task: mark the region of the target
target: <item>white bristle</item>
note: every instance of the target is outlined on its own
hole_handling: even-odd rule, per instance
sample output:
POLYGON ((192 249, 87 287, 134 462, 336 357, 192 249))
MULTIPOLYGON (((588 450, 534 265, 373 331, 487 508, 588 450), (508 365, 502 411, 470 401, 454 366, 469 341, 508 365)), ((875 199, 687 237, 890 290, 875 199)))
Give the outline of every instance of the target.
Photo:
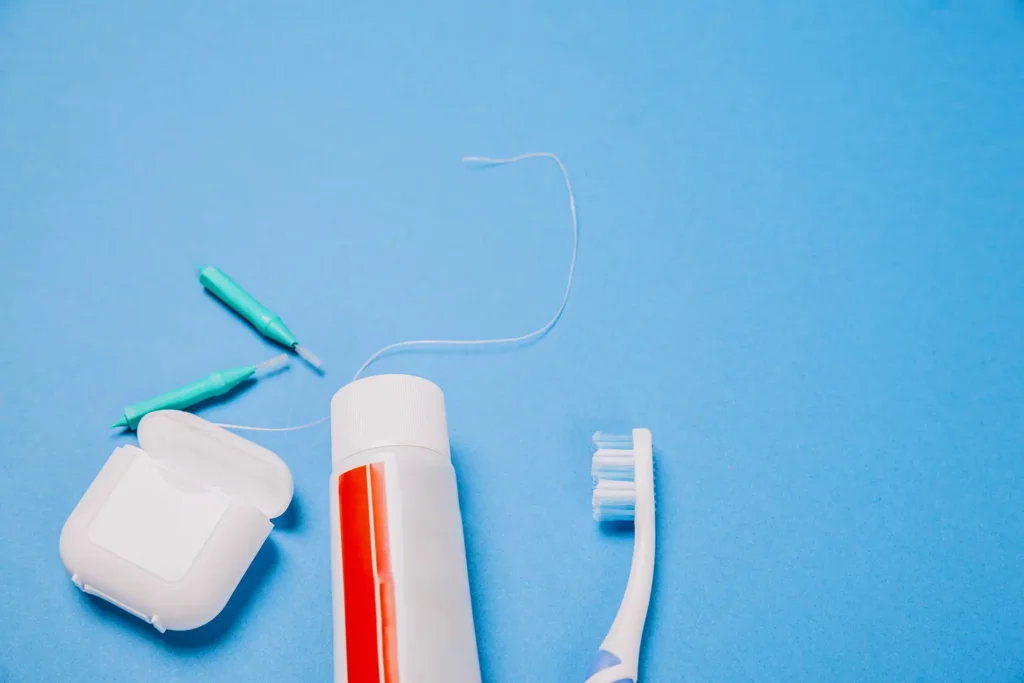
POLYGON ((598 431, 593 434, 592 440, 595 450, 609 449, 628 450, 632 450, 633 446, 633 439, 632 434, 620 435, 612 434, 608 434, 598 431))
POLYGON ((600 522, 607 521, 633 521, 636 501, 635 474, 635 460, 633 450, 633 440, 631 435, 612 435, 596 432, 592 438, 595 450, 592 460, 592 475, 594 486, 592 502, 594 519, 600 522))

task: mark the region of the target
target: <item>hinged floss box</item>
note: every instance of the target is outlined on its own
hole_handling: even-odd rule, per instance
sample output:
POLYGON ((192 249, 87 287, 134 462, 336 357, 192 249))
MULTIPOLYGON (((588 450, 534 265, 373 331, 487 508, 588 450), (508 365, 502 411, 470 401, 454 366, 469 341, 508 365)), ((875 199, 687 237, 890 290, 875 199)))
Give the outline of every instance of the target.
POLYGON ((284 514, 293 496, 293 480, 287 465, 273 452, 189 413, 167 410, 148 414, 138 425, 139 447, 127 446, 116 448, 66 521, 60 537, 60 556, 74 583, 85 592, 96 595, 150 623, 160 631, 193 629, 208 623, 222 610, 273 527, 270 520, 284 514))

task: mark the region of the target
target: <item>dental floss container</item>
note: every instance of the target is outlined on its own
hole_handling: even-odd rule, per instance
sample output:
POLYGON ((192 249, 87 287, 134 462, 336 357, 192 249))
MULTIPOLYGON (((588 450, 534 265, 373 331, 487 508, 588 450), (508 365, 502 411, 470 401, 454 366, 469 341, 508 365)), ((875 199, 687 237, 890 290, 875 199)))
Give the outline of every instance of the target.
POLYGON ((455 473, 451 462, 443 392, 434 384, 417 376, 381 375, 361 379, 343 387, 332 397, 331 410, 333 468, 330 484, 335 683, 364 683, 375 681, 411 683, 479 683, 481 679, 471 605, 462 524, 455 473))
POLYGON ((194 629, 207 623, 221 611, 274 526, 270 520, 286 512, 293 496, 293 480, 287 465, 273 452, 189 413, 167 410, 146 414, 137 428, 139 447, 125 445, 114 450, 65 523, 60 538, 60 556, 75 585, 87 593, 98 596, 153 625, 158 631, 194 629))

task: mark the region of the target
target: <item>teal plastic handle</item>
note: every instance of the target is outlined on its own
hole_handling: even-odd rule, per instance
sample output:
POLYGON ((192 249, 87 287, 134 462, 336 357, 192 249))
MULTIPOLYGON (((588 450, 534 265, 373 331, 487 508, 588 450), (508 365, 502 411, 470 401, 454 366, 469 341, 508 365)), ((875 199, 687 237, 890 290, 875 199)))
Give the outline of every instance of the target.
POLYGON ((264 336, 288 348, 293 348, 299 344, 297 340, 278 315, 269 310, 216 266, 209 265, 199 269, 199 281, 205 288, 249 322, 264 336))
POLYGON ((180 410, 194 405, 200 402, 223 394, 234 388, 253 375, 256 370, 255 366, 243 367, 214 373, 205 378, 147 400, 126 407, 122 418, 110 427, 125 427, 134 431, 144 415, 158 410, 173 409, 180 410))

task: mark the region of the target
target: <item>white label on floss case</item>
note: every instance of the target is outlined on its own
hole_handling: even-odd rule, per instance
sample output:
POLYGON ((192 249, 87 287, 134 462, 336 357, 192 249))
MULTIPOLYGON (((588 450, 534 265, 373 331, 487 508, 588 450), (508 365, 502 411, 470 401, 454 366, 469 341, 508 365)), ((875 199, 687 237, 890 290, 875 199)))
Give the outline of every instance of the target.
POLYGON ((89 527, 89 539, 95 544, 168 582, 179 581, 187 572, 227 510, 230 502, 218 493, 198 489, 186 490, 168 480, 169 473, 158 466, 147 456, 139 455, 132 462, 89 527))

